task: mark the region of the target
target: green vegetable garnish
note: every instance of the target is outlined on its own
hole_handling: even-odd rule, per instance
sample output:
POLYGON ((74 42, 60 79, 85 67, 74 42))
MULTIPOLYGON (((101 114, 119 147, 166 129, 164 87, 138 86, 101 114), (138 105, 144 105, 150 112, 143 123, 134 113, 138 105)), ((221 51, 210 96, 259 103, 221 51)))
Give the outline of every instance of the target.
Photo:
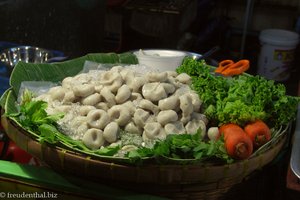
POLYGON ((226 151, 224 146, 224 142, 223 138, 218 139, 220 140, 206 142, 200 139, 200 132, 193 135, 189 134, 174 134, 168 135, 165 140, 156 142, 153 148, 147 148, 143 147, 136 150, 128 153, 126 156, 136 162, 138 160, 144 157, 157 157, 155 158, 163 157, 167 157, 175 159, 194 159, 195 161, 214 160, 219 160, 228 163, 232 163, 233 159, 229 157, 226 151))
POLYGON ((47 108, 47 103, 43 101, 26 101, 26 102, 20 105, 20 111, 21 112, 10 115, 18 119, 18 121, 23 125, 21 126, 26 127, 35 132, 39 133, 40 126, 46 124, 50 126, 54 126, 55 127, 57 121, 63 117, 64 115, 63 113, 59 113, 54 115, 48 115, 45 109, 47 108))
POLYGON ((203 106, 204 112, 210 121, 211 125, 216 126, 228 123, 235 123, 242 126, 246 123, 254 121, 258 119, 265 121, 272 127, 278 127, 282 125, 286 125, 295 119, 297 110, 297 106, 300 101, 300 97, 294 97, 286 95, 286 90, 284 84, 276 84, 272 81, 259 76, 242 75, 231 77, 215 76, 211 69, 204 61, 197 61, 191 58, 186 58, 181 66, 177 68, 177 73, 188 73, 192 78, 192 88, 198 93, 200 98, 203 102, 203 106))

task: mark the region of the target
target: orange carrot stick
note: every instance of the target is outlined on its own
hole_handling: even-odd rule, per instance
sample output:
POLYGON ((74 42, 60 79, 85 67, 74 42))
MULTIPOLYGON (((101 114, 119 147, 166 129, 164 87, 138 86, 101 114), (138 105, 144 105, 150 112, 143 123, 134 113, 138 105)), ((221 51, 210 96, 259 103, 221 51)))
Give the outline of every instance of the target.
POLYGON ((259 120, 256 121, 248 124, 244 127, 244 129, 246 133, 251 139, 255 148, 257 148, 261 146, 271 139, 271 132, 269 128, 263 121, 259 120))
POLYGON ((220 62, 218 66, 215 70, 216 73, 221 73, 229 67, 231 67, 229 66, 235 63, 231 60, 224 60, 220 62))
POLYGON ((229 67, 223 71, 221 73, 225 76, 230 76, 242 74, 244 72, 249 69, 249 60, 241 60, 233 64, 229 67))
POLYGON ((249 157, 252 154, 253 150, 253 146, 252 142, 250 138, 241 127, 235 124, 225 124, 220 127, 220 133, 224 135, 225 147, 227 152, 230 157, 237 159, 245 159, 249 157))

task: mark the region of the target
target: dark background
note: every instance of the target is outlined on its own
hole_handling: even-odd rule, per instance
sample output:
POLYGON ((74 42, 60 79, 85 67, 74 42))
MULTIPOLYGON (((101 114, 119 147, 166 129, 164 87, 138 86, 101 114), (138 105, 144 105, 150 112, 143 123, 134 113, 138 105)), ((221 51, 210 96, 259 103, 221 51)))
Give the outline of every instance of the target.
MULTIPOLYGON (((100 0, 47 0, 43 1, 35 0, 0 0, 0 41, 11 42, 16 44, 36 46, 48 49, 63 51, 70 59, 93 52, 123 52, 143 48, 152 48, 175 49, 190 51, 202 54, 217 45, 222 48, 210 57, 217 61, 224 59, 236 59, 246 58, 250 60, 251 66, 249 73, 255 74, 257 70, 257 61, 260 49, 259 34, 262 29, 277 28, 300 32, 300 20, 298 20, 300 11, 298 0, 285 1, 281 0, 251 0, 246 1, 232 0, 100 0), (248 7, 250 14, 245 14, 248 7), (253 2, 248 6, 247 1, 253 2)), ((299 78, 298 56, 296 56, 296 63, 293 69, 293 76, 289 81, 297 82, 299 78)), ((290 84, 288 88, 293 94, 297 89, 297 84, 290 84)), ((298 48, 296 54, 300 54, 298 48)))
POLYGON ((61 1, 51 0, 42 1, 36 0, 2 0, 0 8, 0 19, 1 23, 0 36, 0 41, 6 41, 24 45, 28 45, 35 46, 62 51, 67 55, 71 57, 76 57, 91 52, 99 52, 103 50, 104 23, 105 19, 106 1, 88 0, 59 0, 61 1))
MULTIPOLYGON (((22 45, 28 45, 61 51, 70 59, 94 52, 126 52, 134 49, 149 48, 176 49, 190 51, 202 54, 217 45, 221 47, 219 51, 212 55, 210 60, 217 61, 224 59, 236 59, 246 58, 250 60, 251 66, 249 73, 256 74, 258 57, 260 49, 259 34, 261 30, 271 28, 279 28, 298 32, 297 20, 300 15, 299 1, 269 0, 253 0, 247 22, 245 14, 247 6, 247 1, 233 0, 140 0, 59 0, 0 0, 0 41, 10 42, 22 45), (245 34, 245 44, 242 48, 243 34, 245 34), (246 21, 248 25, 245 30, 246 21)), ((299 199, 299 193, 286 188, 286 177, 290 156, 291 138, 275 162, 258 172, 238 187, 231 199, 240 194, 241 199, 299 199)), ((296 50, 295 60, 290 79, 284 82, 290 95, 297 95, 297 91, 300 74, 299 46, 296 50)))

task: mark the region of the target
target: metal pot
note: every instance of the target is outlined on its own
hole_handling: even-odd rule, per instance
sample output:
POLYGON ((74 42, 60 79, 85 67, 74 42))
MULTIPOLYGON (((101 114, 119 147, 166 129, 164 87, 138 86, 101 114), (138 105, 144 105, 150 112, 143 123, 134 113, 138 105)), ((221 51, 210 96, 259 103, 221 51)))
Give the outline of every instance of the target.
POLYGON ((50 51, 42 48, 30 46, 19 46, 15 47, 3 50, 0 54, 0 61, 7 67, 8 71, 11 71, 18 62, 21 61, 29 63, 42 63, 47 62, 53 57, 53 53, 50 51))

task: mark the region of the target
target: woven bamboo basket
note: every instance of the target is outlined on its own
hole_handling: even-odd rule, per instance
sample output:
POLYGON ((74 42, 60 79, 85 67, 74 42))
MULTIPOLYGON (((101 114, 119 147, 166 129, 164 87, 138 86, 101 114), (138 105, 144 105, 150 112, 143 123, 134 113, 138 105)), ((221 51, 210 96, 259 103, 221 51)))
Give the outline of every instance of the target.
POLYGON ((168 165, 160 165, 153 163, 145 163, 142 165, 131 165, 102 160, 92 157, 67 149, 47 144, 41 144, 22 128, 12 120, 2 114, 1 122, 9 137, 19 146, 31 154, 44 162, 56 171, 74 175, 120 188, 167 197, 174 199, 219 199, 224 197, 228 191, 241 182, 246 178, 272 161, 280 151, 286 140, 286 134, 284 132, 267 148, 262 152, 248 159, 230 164, 221 165, 209 164, 196 164, 178 165, 174 164, 168 165))

